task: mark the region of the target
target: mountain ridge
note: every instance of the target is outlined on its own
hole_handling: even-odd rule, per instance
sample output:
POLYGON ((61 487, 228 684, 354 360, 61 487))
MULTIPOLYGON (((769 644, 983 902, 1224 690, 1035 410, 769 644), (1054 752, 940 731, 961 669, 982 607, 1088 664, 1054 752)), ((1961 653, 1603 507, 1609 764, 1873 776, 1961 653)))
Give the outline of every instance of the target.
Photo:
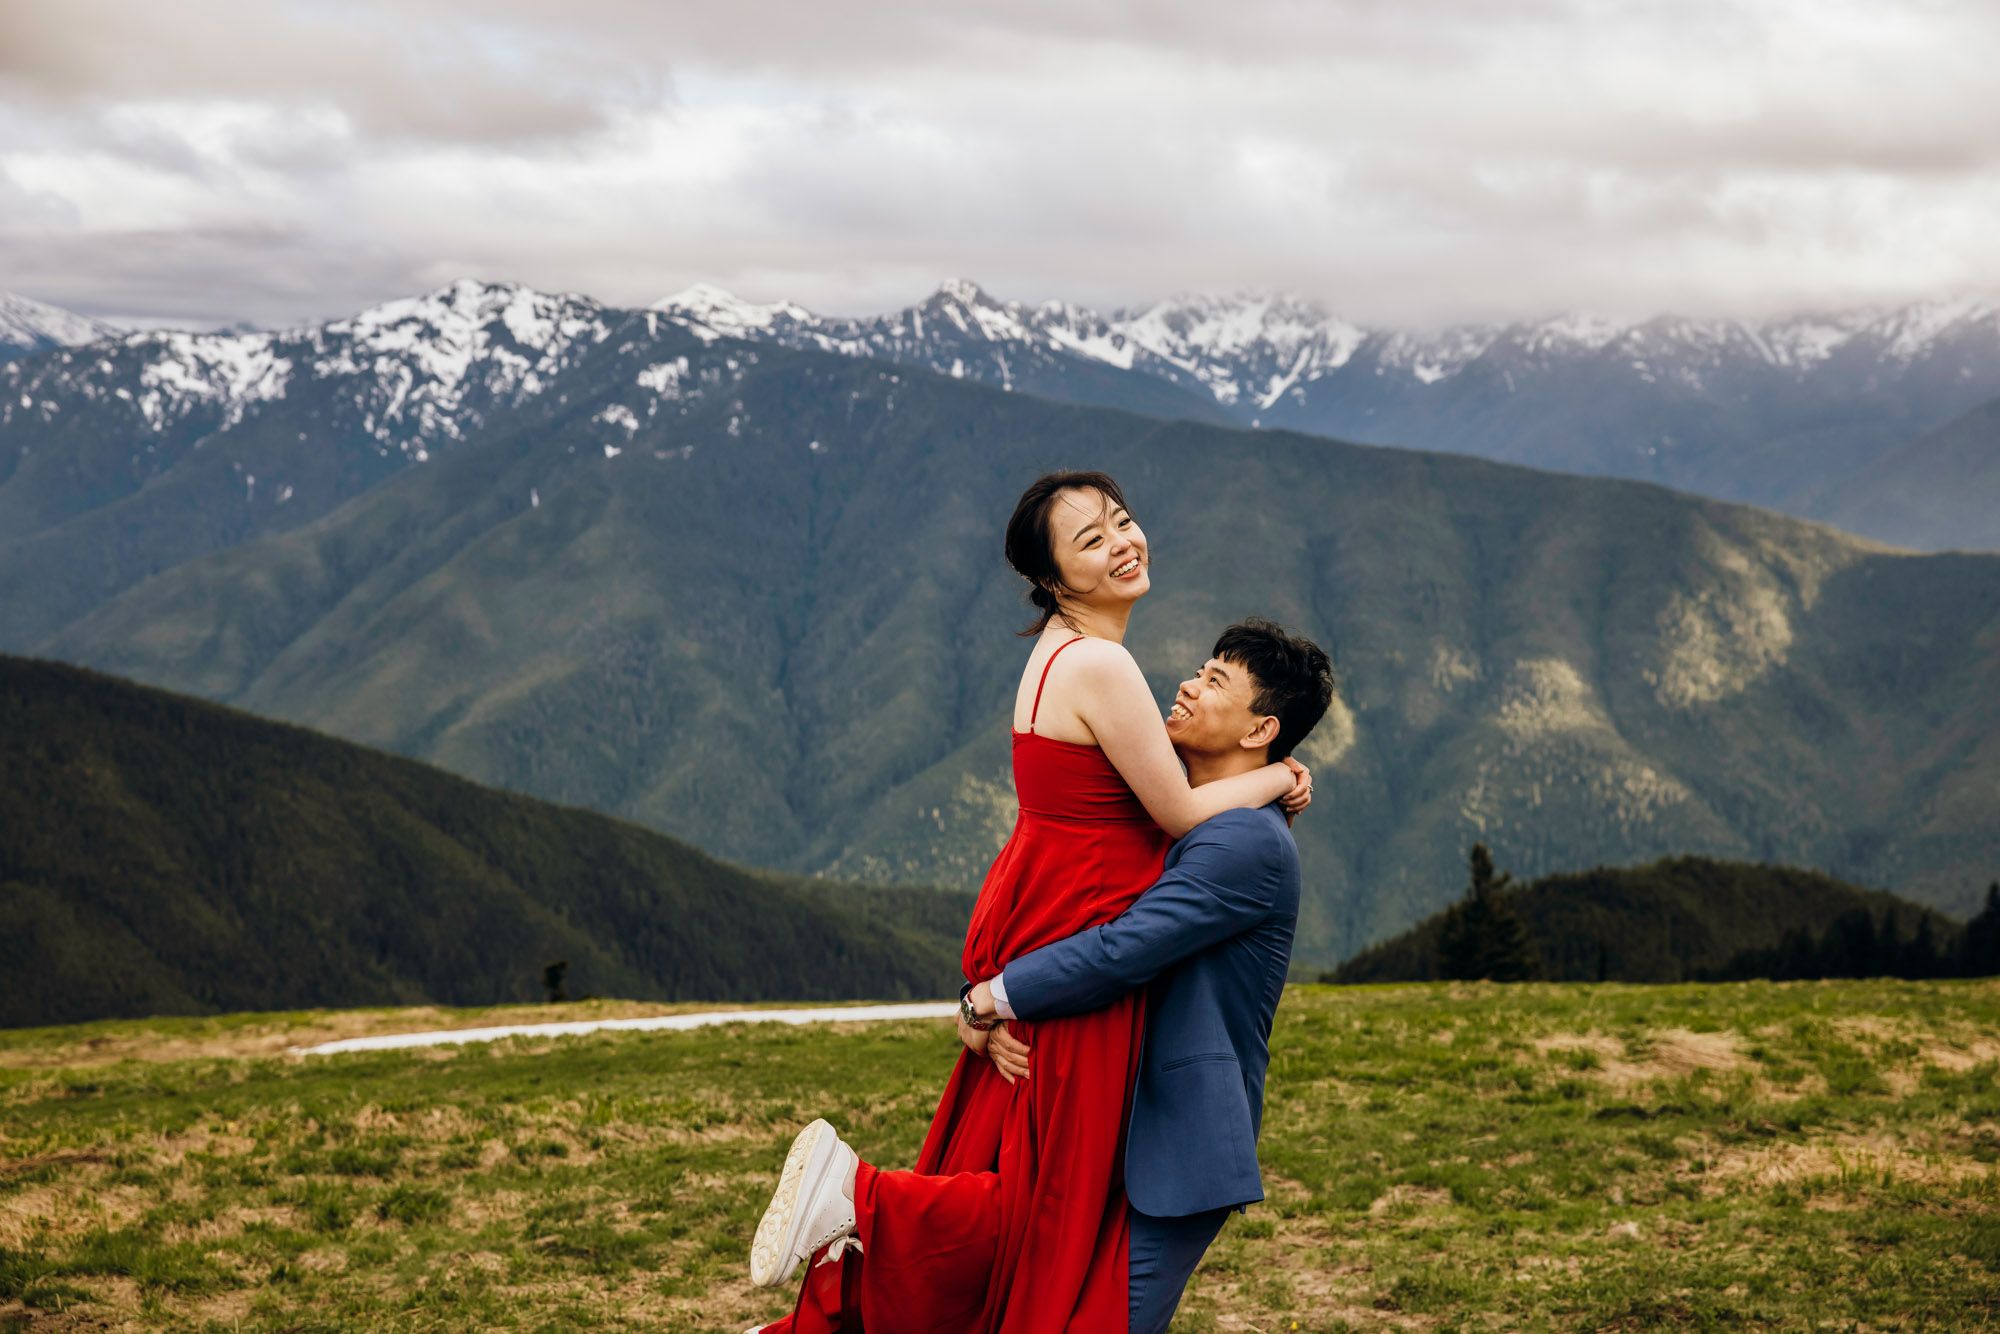
POLYGON ((620 316, 552 393, 302 526, 187 561, 104 603, 45 643, 41 651, 415 755, 494 784, 621 814, 740 858, 851 878, 975 884, 1013 819, 1004 722, 1018 663, 1019 585, 998 560, 999 527, 1020 486, 1046 466, 1098 466, 1119 475, 1155 542, 1157 587, 1127 641, 1162 697, 1228 620, 1259 611, 1325 643, 1350 690, 1307 749, 1327 802, 1299 834, 1311 884, 1300 933, 1302 959, 1331 959, 1433 908, 1457 881, 1456 849, 1479 837, 1524 874, 1688 852, 1804 863, 1959 908, 2000 856, 1983 787, 2000 768, 2000 557, 1900 555, 1813 524, 1648 485, 1059 403, 888 363, 698 335, 644 312, 620 316))
MULTIPOLYGON (((1872 533, 1866 505, 1830 510, 1823 500, 1899 448, 2000 393, 2000 303, 1968 297, 1879 310, 1756 321, 1568 316, 1420 332, 1360 326, 1304 299, 1279 295, 1182 296, 1104 315, 1067 302, 1001 302, 969 280, 953 279, 920 304, 876 317, 821 317, 792 302, 748 303, 706 284, 654 303, 654 317, 677 320, 694 333, 888 360, 1039 396, 1192 420, 1289 429, 1398 447, 1443 450, 1587 475, 1630 477, 1818 519, 1845 518, 1867 536, 1928 549, 1961 545, 1962 533, 1894 520, 1872 533)), ((336 434, 350 430, 415 461, 553 382, 578 343, 629 314, 584 297, 464 280, 429 293, 383 303, 352 317, 275 333, 122 335, 94 343, 106 372, 93 379, 87 359, 32 357, 45 371, 0 376, 0 435, 12 435, 31 419, 94 405, 94 427, 135 445, 136 462, 154 461, 177 434, 200 440, 290 391, 352 397, 336 434)), ((0 489, 0 523, 22 524, 0 489)))
POLYGON ((1813 508, 1829 522, 1845 529, 1862 528, 1882 533, 1902 545, 1927 544, 1966 550, 2000 550, 2000 506, 1993 503, 2000 494, 2000 397, 1982 404, 1880 459, 1816 499, 1813 508))
POLYGON ((123 333, 117 325, 12 293, 0 292, 0 362, 58 348, 81 345, 123 333))
MULTIPOLYGON (((789 302, 757 307, 708 285, 654 305, 705 332, 886 359, 1013 388, 1022 361, 1036 365, 1034 392, 1078 402, 1135 408, 1100 385, 1065 381, 1066 367, 1167 383, 1240 425, 1288 429, 1399 447, 1448 451, 1588 475, 1631 477, 1813 518, 1827 518, 1817 497, 1917 436, 2000 392, 2000 301, 1966 297, 1873 311, 1749 321, 1657 316, 1638 321, 1574 315, 1504 324, 1460 325, 1429 333, 1363 328, 1310 301, 1284 296, 1182 296, 1105 316, 1064 302, 1005 303, 966 280, 951 280, 920 305, 876 317, 820 318, 789 302)), ((1866 535, 1935 549, 1955 542, 1907 524, 1866 535)))
POLYGON ((494 791, 401 757, 63 664, 0 656, 0 966, 17 982, 0 995, 0 1027, 128 1015, 421 1002, 476 1004, 536 999, 544 963, 567 958, 570 986, 642 999, 773 1000, 951 994, 969 896, 938 891, 816 884, 723 864, 675 840, 602 815, 494 791))
MULTIPOLYGON (((1717 359, 1734 347, 1746 348, 1766 363, 1803 374, 1859 344, 1905 366, 1937 353, 1944 341, 2000 323, 2000 301, 1971 297, 1939 298, 1900 306, 1750 320, 1659 315, 1638 319, 1568 312, 1540 319, 1450 325, 1430 332, 1358 325, 1313 300, 1283 293, 1181 294, 1103 314, 1058 299, 1035 303, 1000 300, 970 279, 946 279, 925 302, 878 316, 821 317, 794 302, 752 303, 705 282, 655 302, 649 307, 728 337, 794 339, 853 355, 880 348, 897 333, 923 334, 919 316, 941 313, 963 333, 975 322, 991 341, 1026 341, 1037 335, 1119 369, 1132 369, 1148 355, 1200 378, 1220 404, 1274 405, 1284 390, 1256 372, 1232 373, 1231 357, 1274 358, 1309 376, 1339 370, 1371 342, 1380 346, 1379 361, 1427 384, 1439 383, 1503 344, 1527 354, 1549 356, 1579 351, 1717 359)), ((1666 363, 1632 368, 1653 375, 1671 370, 1666 363)))
POLYGON ((248 333, 137 332, 0 366, 0 439, 15 447, 0 449, 0 648, 26 649, 106 597, 193 556, 306 524, 398 472, 449 451, 466 435, 534 411, 569 362, 607 334, 614 317, 586 298, 539 293, 516 284, 484 285, 466 281, 325 324, 292 331, 248 333))

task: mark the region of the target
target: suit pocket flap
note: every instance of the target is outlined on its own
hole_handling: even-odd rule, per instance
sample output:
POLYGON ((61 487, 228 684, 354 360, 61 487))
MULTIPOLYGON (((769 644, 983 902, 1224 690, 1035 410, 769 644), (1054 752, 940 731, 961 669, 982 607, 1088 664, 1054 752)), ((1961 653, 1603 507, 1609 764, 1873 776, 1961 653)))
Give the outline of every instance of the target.
POLYGON ((1159 1067, 1162 1073, 1179 1069, 1191 1065, 1203 1063, 1235 1063, 1237 1058, 1233 1052, 1216 1052, 1182 1056, 1167 1062, 1159 1067))

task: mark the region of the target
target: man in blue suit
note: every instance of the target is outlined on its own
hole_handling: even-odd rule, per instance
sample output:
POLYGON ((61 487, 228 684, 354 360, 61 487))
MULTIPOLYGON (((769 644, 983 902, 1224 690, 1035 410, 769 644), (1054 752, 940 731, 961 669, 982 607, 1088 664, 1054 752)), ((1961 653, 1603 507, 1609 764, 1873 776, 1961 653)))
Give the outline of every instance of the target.
MULTIPOLYGON (((1264 1197, 1256 1154, 1272 1021, 1288 971, 1301 889, 1297 850, 1279 807, 1224 812, 1194 829, 1170 849, 1162 877, 1119 918, 1018 958, 969 990, 966 1003, 980 1023, 997 1022, 982 1045, 1004 1077, 1027 1078, 1027 1047, 1005 1031, 1004 1020, 1038 1021, 1087 1012, 1141 987, 1148 991, 1144 1046, 1134 1090, 1124 1163, 1130 1215, 1131 1334, 1157 1334, 1167 1328, 1190 1276, 1231 1211, 1264 1197)), ((1334 694, 1329 658, 1315 644, 1254 619, 1226 629, 1197 677, 1180 686, 1166 726, 1196 786, 1285 759, 1322 718, 1334 694)), ((965 1035, 976 1051, 983 1043, 977 1031, 965 1035)))
MULTIPOLYGON (((1010 961, 999 976, 966 988, 960 1036, 1010 1080, 1029 1077, 1028 1048, 1006 1031, 1005 1019, 1042 1020, 1086 1012, 1142 987, 1147 990, 1147 1018, 1126 1143, 1125 1174, 1131 1221, 1129 1252, 1132 1334, 1164 1332, 1192 1272, 1231 1210, 1263 1198, 1256 1152, 1271 1025, 1288 969, 1300 894, 1297 852, 1279 806, 1226 812, 1195 828, 1170 849, 1162 876, 1120 918, 1010 961)), ((1329 660, 1315 644, 1253 619, 1225 629, 1203 669, 1180 687, 1165 724, 1195 786, 1288 757, 1324 715, 1334 692, 1329 660)), ((785 1281, 806 1258, 857 1233, 856 1155, 827 1121, 815 1120, 796 1138, 751 1248, 752 1281, 767 1287, 785 1281)))

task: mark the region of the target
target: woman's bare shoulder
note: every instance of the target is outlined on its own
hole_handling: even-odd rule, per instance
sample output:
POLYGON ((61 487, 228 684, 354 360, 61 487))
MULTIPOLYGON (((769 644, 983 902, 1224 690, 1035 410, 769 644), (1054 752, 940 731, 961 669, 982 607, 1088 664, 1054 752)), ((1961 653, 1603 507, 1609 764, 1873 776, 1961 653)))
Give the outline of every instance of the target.
POLYGON ((1110 640, 1094 638, 1083 639, 1063 651, 1062 661, 1090 676, 1105 676, 1122 675, 1137 670, 1136 660, 1123 645, 1110 640))

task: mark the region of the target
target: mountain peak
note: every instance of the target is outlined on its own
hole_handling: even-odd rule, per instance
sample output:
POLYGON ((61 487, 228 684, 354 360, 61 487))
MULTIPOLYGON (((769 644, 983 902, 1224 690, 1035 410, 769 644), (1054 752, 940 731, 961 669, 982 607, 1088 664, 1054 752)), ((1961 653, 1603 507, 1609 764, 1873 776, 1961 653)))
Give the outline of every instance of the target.
POLYGON ((748 307, 752 304, 716 284, 697 282, 678 292, 654 302, 650 308, 658 310, 675 310, 748 307))
POLYGON ((76 346, 119 335, 124 331, 110 323, 12 293, 0 293, 0 358, 47 350, 55 347, 76 346))
POLYGON ((729 337, 753 337, 782 327, 812 323, 815 317, 803 307, 788 301, 760 304, 747 301, 716 285, 699 282, 654 303, 651 308, 683 322, 729 337))
POLYGON ((966 306, 989 305, 999 305, 975 281, 963 278, 952 278, 941 282, 932 301, 944 301, 966 306))
POLYGON ((392 300, 366 309, 344 321, 337 321, 330 327, 371 328, 399 323, 411 319, 487 319, 512 307, 601 309, 593 299, 575 294, 544 293, 517 282, 461 278, 420 295, 392 300))
POLYGON ((2000 302, 1986 298, 1961 296, 1917 303, 1894 312, 1880 323, 1888 354, 1906 362, 1926 351, 1940 339, 1985 325, 2000 331, 2000 302))
POLYGON ((1634 321, 1585 312, 1568 312, 1527 326, 1523 340, 1532 351, 1601 350, 1637 326, 1634 321))

